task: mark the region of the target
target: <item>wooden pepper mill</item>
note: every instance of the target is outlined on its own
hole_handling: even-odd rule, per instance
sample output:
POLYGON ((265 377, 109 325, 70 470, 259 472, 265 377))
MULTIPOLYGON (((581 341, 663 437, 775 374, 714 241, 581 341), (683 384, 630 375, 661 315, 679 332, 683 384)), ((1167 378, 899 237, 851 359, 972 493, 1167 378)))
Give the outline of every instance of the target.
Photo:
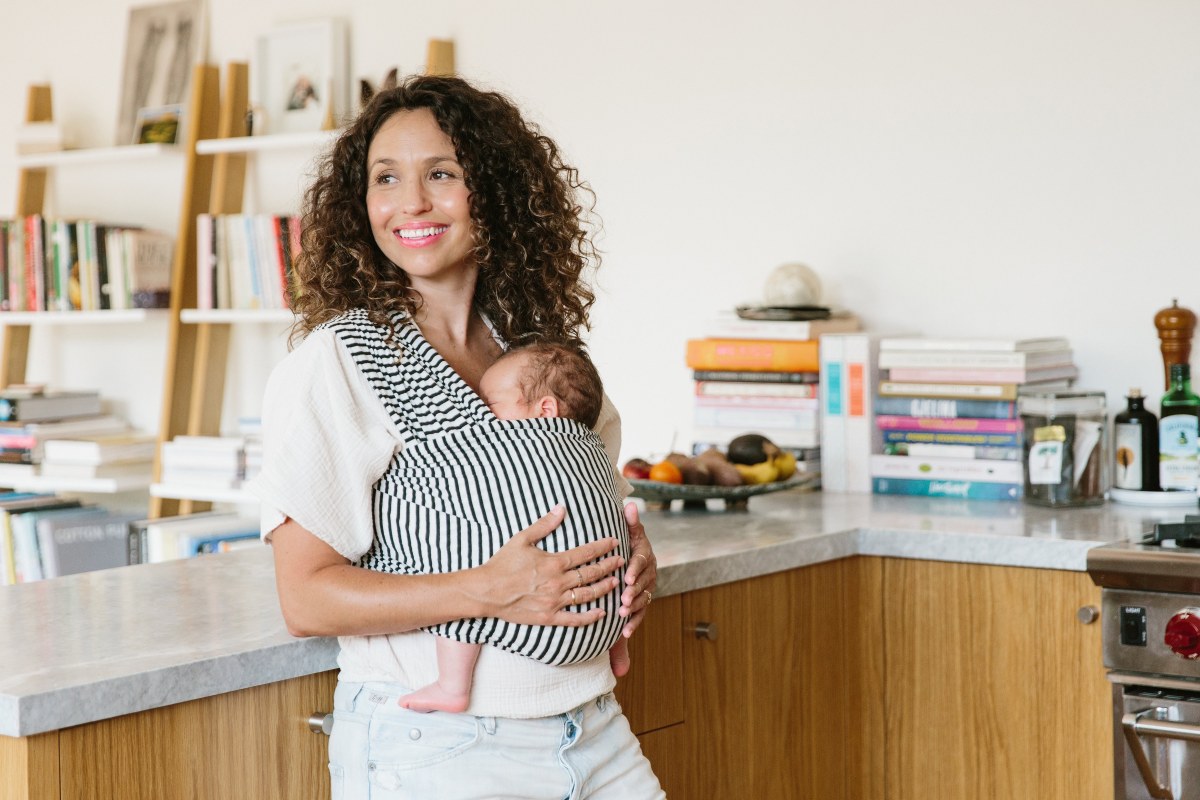
POLYGON ((1162 309, 1155 315, 1154 320, 1158 333, 1164 369, 1164 390, 1170 387, 1170 369, 1172 364, 1189 364, 1191 345, 1197 317, 1190 309, 1179 307, 1177 299, 1173 299, 1170 307, 1162 309))

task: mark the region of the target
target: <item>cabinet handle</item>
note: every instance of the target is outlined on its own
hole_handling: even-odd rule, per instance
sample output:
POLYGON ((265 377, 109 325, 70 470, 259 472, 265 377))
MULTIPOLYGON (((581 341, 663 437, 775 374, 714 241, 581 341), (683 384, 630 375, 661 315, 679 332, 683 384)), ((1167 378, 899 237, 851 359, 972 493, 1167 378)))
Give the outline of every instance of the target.
POLYGON ((1079 608, 1076 615, 1079 622, 1084 625, 1088 625, 1094 623, 1100 616, 1099 610, 1094 605, 1086 605, 1079 608))
POLYGON ((711 641, 716 641, 718 634, 718 630, 715 623, 707 622, 697 622, 691 629, 697 639, 705 639, 711 641))
POLYGON ((308 726, 313 733, 320 733, 329 736, 333 728, 334 719, 332 713, 327 713, 317 711, 308 717, 307 722, 308 726))

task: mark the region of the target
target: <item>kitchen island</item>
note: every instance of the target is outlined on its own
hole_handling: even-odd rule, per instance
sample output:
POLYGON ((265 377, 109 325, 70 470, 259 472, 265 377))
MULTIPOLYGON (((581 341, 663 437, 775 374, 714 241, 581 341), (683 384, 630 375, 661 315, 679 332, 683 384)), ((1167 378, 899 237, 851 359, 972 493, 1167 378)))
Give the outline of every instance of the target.
MULTIPOLYGON (((758 602, 791 604, 792 593, 814 592, 804 604, 819 629, 789 638, 788 654, 823 635, 834 635, 836 653, 822 652, 816 658, 853 656, 852 670, 843 663, 836 674, 856 676, 837 691, 858 691, 862 711, 844 726, 854 734, 844 743, 852 753, 876 723, 899 734, 905 723, 888 704, 890 673, 902 674, 903 665, 882 652, 903 647, 910 636, 928 639, 929 632, 910 627, 928 608, 919 604, 927 592, 977 590, 991 621, 1009 618, 1003 607, 1011 600, 1014 613, 1036 615, 1046 604, 1038 572, 1064 576, 1074 591, 1091 588, 1084 571, 1087 550, 1098 544, 1139 537, 1158 520, 1180 518, 1183 510, 1106 506, 1056 511, 1015 503, 814 493, 779 493, 752 499, 748 512, 698 511, 646 512, 644 518, 661 566, 653 617, 633 644, 637 655, 681 685, 705 680, 701 660, 673 647, 685 625, 689 632, 682 649, 698 640, 688 603, 720 612, 729 603, 705 601, 706 593, 735 591, 786 579, 800 583, 771 587, 771 601, 746 593, 751 623, 720 630, 719 646, 735 640, 756 647, 758 602), (906 607, 906 618, 892 625, 892 612, 906 607), (666 641, 671 652, 649 655, 666 641), (888 638, 903 630, 903 641, 888 638)), ((302 724, 308 713, 326 710, 337 644, 327 639, 295 639, 287 634, 277 603, 269 549, 261 548, 162 564, 137 566, 0 589, 0 766, 23 765, 32 786, 37 764, 67 757, 66 733, 212 698, 259 693, 305 681, 298 702, 310 704, 300 720, 289 718, 319 753, 320 740, 302 724), (55 731, 64 731, 64 741, 47 750, 55 731)), ((683 696, 680 713, 636 724, 649 755, 672 750, 694 715, 683 696)), ((840 768, 846 797, 869 790, 888 771, 887 764, 847 757, 840 768)), ((952 654, 961 670, 1015 653, 990 651, 952 654)), ((673 705, 657 688, 634 686, 622 699, 628 708, 641 691, 656 709, 673 705)), ((1079 645, 1096 656, 1088 681, 1103 680, 1097 637, 1079 645)), ((1013 621, 1014 628, 1037 629, 1038 621, 1027 616, 1013 621)), ((89 758, 103 758, 107 750, 94 744, 84 748, 89 758)), ((0 797, 57 797, 61 794, 5 794, 0 777, 0 797)), ((961 606, 968 597, 939 599, 961 606)), ((629 708, 631 719, 644 715, 641 708, 629 708)), ((252 703, 276 703, 264 695, 252 703)))

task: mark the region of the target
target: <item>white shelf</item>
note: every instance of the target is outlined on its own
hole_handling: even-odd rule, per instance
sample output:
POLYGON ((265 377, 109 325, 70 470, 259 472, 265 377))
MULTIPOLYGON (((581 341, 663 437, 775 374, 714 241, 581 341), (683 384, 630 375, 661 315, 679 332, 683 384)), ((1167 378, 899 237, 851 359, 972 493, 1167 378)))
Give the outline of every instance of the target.
POLYGON ((257 497, 242 489, 223 489, 216 487, 178 484, 154 483, 150 485, 150 494, 155 497, 186 500, 231 503, 246 505, 257 505, 259 501, 257 497))
POLYGON ((33 476, 17 479, 0 481, 4 485, 18 491, 111 494, 121 492, 147 489, 150 485, 150 475, 141 476, 128 476, 117 478, 68 478, 49 476, 33 476))
POLYGON ((0 325, 79 325, 140 323, 158 317, 164 317, 168 313, 168 309, 129 309, 124 310, 74 311, 20 311, 0 312, 0 325))
POLYGON ((185 149, 180 145, 142 144, 113 147, 55 151, 22 155, 17 157, 17 165, 22 168, 39 168, 86 164, 109 164, 123 162, 160 159, 164 156, 185 154, 185 149))
POLYGON ((278 134, 218 139, 208 139, 197 141, 196 152, 201 155, 224 153, 247 153, 292 150, 316 150, 331 143, 341 132, 340 130, 278 134))
POLYGON ((285 323, 290 324, 295 318, 294 312, 289 309, 182 309, 180 318, 182 322, 189 323, 285 323))

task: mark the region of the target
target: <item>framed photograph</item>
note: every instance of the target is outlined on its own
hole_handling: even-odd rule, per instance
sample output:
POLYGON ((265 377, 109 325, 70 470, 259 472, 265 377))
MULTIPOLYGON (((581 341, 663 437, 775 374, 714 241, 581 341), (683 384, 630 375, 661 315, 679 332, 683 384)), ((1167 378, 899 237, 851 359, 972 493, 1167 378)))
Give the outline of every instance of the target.
MULTIPOLYGON (((122 145, 143 142, 142 121, 149 116, 161 115, 163 108, 172 107, 181 110, 186 107, 194 65, 205 61, 206 39, 206 23, 202 0, 182 0, 173 2, 131 8, 129 16, 116 143, 122 145)), ((173 131, 178 134, 181 114, 177 111, 173 131)), ((164 135, 170 126, 159 126, 157 135, 164 135)), ((155 142, 166 142, 161 138, 154 138, 155 142)), ((168 143, 178 141, 173 136, 168 143)))
POLYGON ((345 24, 341 19, 331 19, 279 26, 259 38, 253 68, 253 103, 263 119, 256 118, 254 133, 311 132, 338 126, 343 123, 349 111, 349 74, 345 24))
POLYGON ((139 109, 137 120, 137 132, 136 143, 143 144, 170 144, 178 142, 179 127, 183 112, 183 108, 180 104, 170 106, 146 108, 139 109))

